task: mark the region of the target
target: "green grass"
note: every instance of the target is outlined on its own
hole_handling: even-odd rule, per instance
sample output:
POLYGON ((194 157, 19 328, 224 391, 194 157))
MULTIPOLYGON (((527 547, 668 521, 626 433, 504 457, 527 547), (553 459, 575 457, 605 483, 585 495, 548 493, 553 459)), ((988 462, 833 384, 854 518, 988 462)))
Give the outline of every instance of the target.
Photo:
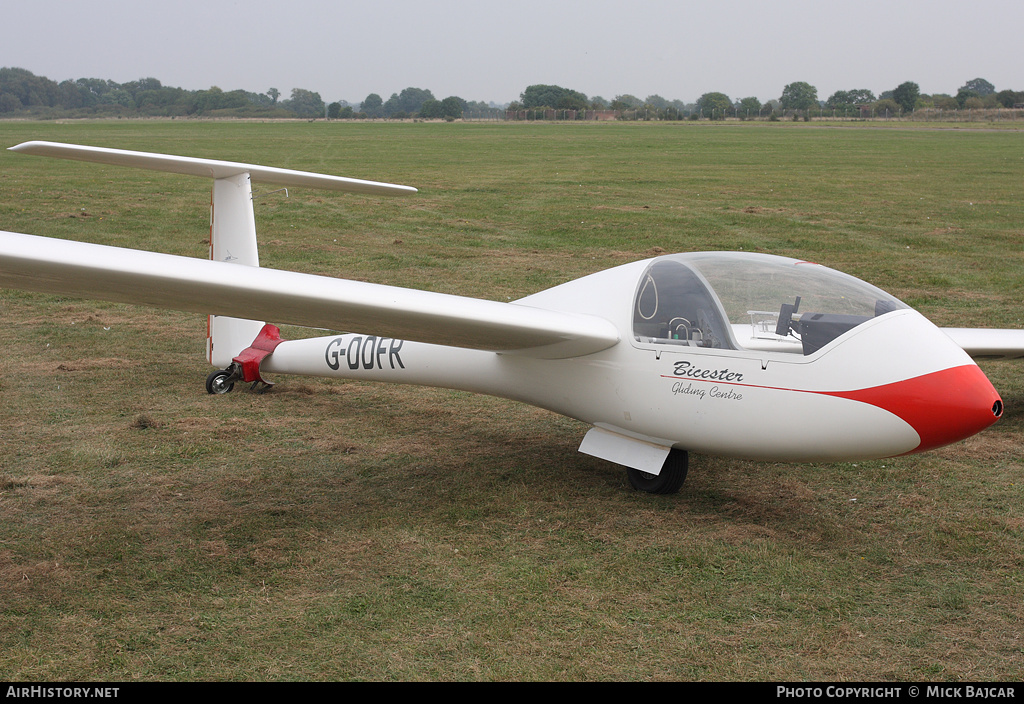
MULTIPOLYGON (((211 397, 203 391, 205 322, 196 316, 1 291, 0 395, 0 679, 15 680, 668 680, 1020 680, 1024 658, 1024 462, 1024 384, 1018 362, 983 365, 1007 404, 1002 421, 975 439, 923 455, 853 464, 782 465, 695 456, 681 494, 665 497, 634 493, 620 468, 577 453, 582 424, 513 402, 451 391, 323 380, 284 379, 272 394, 211 397)), ((114 121, 61 124, 0 122, 0 146, 41 139, 237 160, 415 185, 419 196, 390 200, 297 189, 256 200, 263 264, 505 301, 661 250, 745 249, 813 259, 886 287, 943 325, 1020 327, 1024 303, 1024 154, 1019 130, 857 128, 786 124, 286 124, 114 121)), ((205 180, 0 153, 0 229, 205 256, 210 185, 205 180)))

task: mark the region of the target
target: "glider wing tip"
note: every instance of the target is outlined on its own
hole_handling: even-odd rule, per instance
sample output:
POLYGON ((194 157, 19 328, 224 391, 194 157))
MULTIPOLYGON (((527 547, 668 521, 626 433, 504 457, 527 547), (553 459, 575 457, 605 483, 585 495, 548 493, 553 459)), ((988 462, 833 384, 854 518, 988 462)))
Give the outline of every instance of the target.
POLYGON ((19 153, 24 153, 32 155, 46 155, 47 150, 67 148, 67 147, 76 145, 70 145, 42 140, 29 140, 7 148, 8 150, 19 153))

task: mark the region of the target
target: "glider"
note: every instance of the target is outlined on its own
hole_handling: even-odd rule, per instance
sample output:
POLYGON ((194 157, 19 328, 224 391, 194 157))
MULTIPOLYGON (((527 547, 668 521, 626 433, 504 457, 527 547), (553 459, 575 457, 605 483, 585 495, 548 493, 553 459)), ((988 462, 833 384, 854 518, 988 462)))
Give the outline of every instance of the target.
POLYGON ((251 182, 389 196, 415 195, 411 187, 223 161, 45 142, 25 142, 11 151, 213 178, 209 260, 38 237, 0 231, 0 287, 11 288, 189 311, 210 316, 206 356, 215 369, 205 383, 210 394, 228 393, 237 382, 264 383, 266 374, 323 376, 445 387, 515 399, 590 423, 579 451, 625 466, 632 486, 654 494, 677 492, 687 475, 688 451, 769 461, 850 461, 922 452, 967 438, 994 423, 1004 411, 1001 398, 972 358, 1024 358, 1024 330, 941 329, 893 296, 857 278, 811 262, 755 253, 713 252, 665 255, 616 267, 508 303, 489 301, 259 267, 251 182), (278 323, 341 331, 312 339, 281 340, 278 323))

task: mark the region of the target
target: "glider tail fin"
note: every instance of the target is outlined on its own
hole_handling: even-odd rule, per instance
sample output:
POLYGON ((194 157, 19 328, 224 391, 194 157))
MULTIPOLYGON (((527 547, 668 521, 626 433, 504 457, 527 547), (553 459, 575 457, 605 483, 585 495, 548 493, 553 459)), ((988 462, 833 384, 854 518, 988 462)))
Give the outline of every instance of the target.
MULTIPOLYGON (((234 162, 41 141, 30 141, 10 147, 10 151, 31 155, 53 157, 118 166, 132 167, 214 179, 211 209, 210 258, 215 261, 235 263, 247 266, 259 266, 252 198, 251 179, 289 187, 310 187, 375 196, 399 196, 415 194, 417 189, 407 186, 234 162)), ((207 359, 216 366, 225 367, 231 364, 232 359, 251 345, 263 326, 262 321, 211 315, 208 324, 207 359)))
MULTIPOLYGON (((234 175, 215 179, 211 199, 210 260, 257 267, 259 263, 250 173, 245 172, 234 175)), ((229 366, 233 358, 250 345, 264 325, 264 321, 210 315, 208 319, 207 358, 212 365, 223 368, 229 366)))

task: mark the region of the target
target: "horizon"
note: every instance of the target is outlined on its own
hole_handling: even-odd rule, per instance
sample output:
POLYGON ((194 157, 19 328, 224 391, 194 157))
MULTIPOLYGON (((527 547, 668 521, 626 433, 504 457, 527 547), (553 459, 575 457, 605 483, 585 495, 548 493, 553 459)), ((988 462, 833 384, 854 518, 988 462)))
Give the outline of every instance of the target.
POLYGON ((816 87, 821 100, 839 90, 868 89, 877 95, 910 80, 925 94, 955 94, 958 87, 975 78, 984 78, 1000 89, 1024 90, 1024 80, 1013 42, 993 41, 996 30, 1024 23, 1024 5, 981 0, 968 10, 950 0, 909 0, 899 4, 870 0, 853 7, 824 7, 806 0, 783 0, 768 6, 749 0, 736 0, 711 7, 654 0, 633 9, 605 0, 587 3, 485 2, 466 7, 452 0, 436 0, 428 5, 399 0, 380 6, 341 7, 321 0, 299 0, 284 10, 269 1, 207 3, 185 0, 173 6, 142 7, 127 0, 106 0, 71 6, 48 0, 8 9, 9 26, 21 28, 6 39, 0 62, 57 81, 97 78, 123 83, 152 76, 165 85, 195 91, 218 87, 262 94, 274 86, 286 97, 295 87, 319 93, 324 101, 357 105, 373 92, 385 99, 409 86, 429 90, 439 99, 454 95, 468 101, 505 104, 517 100, 527 85, 554 84, 610 101, 620 94, 693 102, 707 92, 721 92, 736 100, 752 96, 763 102, 778 98, 789 83, 806 82, 816 87))
MULTIPOLYGON (((704 96, 698 96, 690 100, 676 97, 672 97, 661 95, 656 93, 643 96, 628 94, 621 94, 609 97, 596 95, 591 96, 587 94, 587 99, 591 101, 598 99, 604 100, 610 105, 615 98, 628 95, 646 101, 647 98, 658 96, 664 99, 669 103, 682 103, 689 107, 694 105, 704 96)), ((229 88, 226 90, 219 86, 210 86, 206 88, 194 89, 186 88, 182 86, 174 86, 166 83, 156 76, 141 76, 137 78, 118 85, 124 85, 133 81, 154 79, 160 83, 161 87, 165 88, 178 89, 194 92, 199 92, 216 88, 226 93, 238 91, 260 95, 267 95, 256 91, 251 91, 244 88, 229 88)), ((335 102, 355 108, 360 108, 362 104, 370 94, 367 94, 361 101, 353 101, 345 99, 331 100, 321 98, 325 106, 335 102)), ((21 66, 0 66, 0 69, 6 69, 23 70, 27 71, 38 78, 41 78, 59 83, 62 82, 49 76, 35 72, 21 66)), ((944 96, 955 97, 958 91, 966 86, 962 85, 955 89, 947 91, 939 91, 929 94, 922 91, 921 96, 944 96)), ((507 109, 513 103, 518 101, 521 97, 521 95, 514 100, 496 104, 496 101, 489 101, 488 106, 492 109, 507 109)), ((397 95, 406 88, 413 88, 425 90, 431 93, 436 99, 441 100, 450 96, 444 96, 434 93, 429 87, 425 88, 418 86, 406 86, 406 87, 394 93, 390 97, 397 95)), ((108 79, 101 76, 80 76, 75 78, 63 79, 73 81, 84 80, 108 80, 113 81, 113 79, 108 79)), ((883 91, 871 91, 879 100, 884 93, 890 93, 897 87, 894 86, 883 91)), ((740 101, 753 96, 745 96, 741 97, 733 96, 726 96, 735 104, 739 104, 740 101)), ((824 104, 832 94, 827 96, 819 93, 817 97, 820 104, 824 104)), ((1010 88, 995 86, 995 93, 1004 90, 1012 90, 1010 88)), ((973 79, 965 79, 965 84, 975 80, 985 79, 980 76, 973 79)), ((777 101, 780 99, 779 98, 768 98, 763 101, 766 105, 769 101, 777 101)), ((280 101, 288 100, 283 91, 280 94, 280 101)), ((384 100, 389 99, 382 94, 376 94, 384 100)), ((571 89, 571 86, 560 86, 558 87, 571 89)), ((454 96, 465 100, 463 96, 454 96)), ((295 89, 302 89, 300 86, 295 89)), ((816 86, 813 86, 817 90, 816 86)), ((317 93, 317 91, 311 91, 317 93)))

